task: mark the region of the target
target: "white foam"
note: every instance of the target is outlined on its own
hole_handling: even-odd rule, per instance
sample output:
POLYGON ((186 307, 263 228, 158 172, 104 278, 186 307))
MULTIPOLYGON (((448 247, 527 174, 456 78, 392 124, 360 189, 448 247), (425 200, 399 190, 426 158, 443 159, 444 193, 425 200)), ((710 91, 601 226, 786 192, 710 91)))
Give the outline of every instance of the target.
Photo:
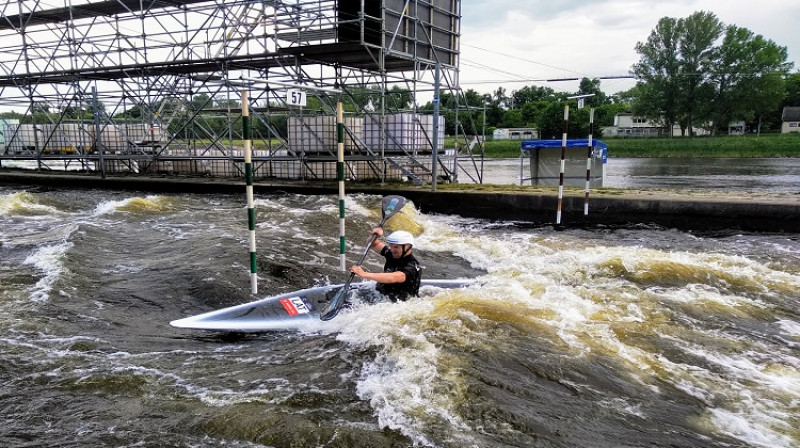
POLYGON ((94 216, 101 216, 115 213, 118 209, 128 205, 134 198, 127 198, 127 199, 111 201, 103 201, 99 203, 96 207, 94 212, 94 216))
MULTIPOLYGON (((564 234, 553 240, 534 231, 514 231, 505 235, 495 229, 473 232, 466 220, 423 216, 425 233, 418 237, 418 248, 429 251, 451 251, 469 261, 472 266, 487 270, 485 292, 529 309, 548 310, 546 324, 555 329, 559 337, 581 356, 600 350, 616 357, 626 369, 618 372, 658 389, 652 378, 658 378, 715 407, 713 421, 718 431, 759 446, 791 446, 792 439, 781 433, 779 421, 792 408, 788 403, 800 403, 800 375, 796 374, 800 361, 786 353, 772 353, 774 360, 755 354, 727 352, 725 347, 737 347, 738 343, 701 325, 693 326, 688 316, 682 321, 661 323, 669 313, 660 303, 669 302, 700 309, 713 304, 715 312, 738 316, 772 307, 764 300, 773 294, 768 285, 775 285, 785 291, 800 290, 800 276, 768 267, 761 262, 741 256, 712 253, 673 252, 632 246, 613 246, 564 234), (650 353, 620 337, 611 327, 622 322, 643 323, 633 331, 645 331, 651 325, 668 340, 683 350, 693 331, 703 331, 701 338, 721 341, 709 350, 698 346, 686 352, 705 358, 718 367, 712 370, 697 365, 675 363, 656 353, 650 353), (582 287, 587 283, 593 285, 593 291, 582 287), (676 278, 670 278, 670 269, 675 269, 676 278), (751 395, 741 393, 751 387, 751 395), (750 421, 749 427, 739 424, 750 421)), ((775 323, 788 338, 800 337, 800 324, 786 319, 775 323)), ((381 396, 381 391, 373 391, 369 396, 381 396)), ((768 345, 755 350, 771 351, 768 345)), ((625 412, 639 413, 634 407, 625 412)))
MULTIPOLYGON (((372 361, 366 363, 356 379, 356 391, 359 397, 369 402, 375 412, 379 426, 396 429, 412 439, 417 444, 427 446, 435 444, 427 438, 429 426, 437 426, 453 433, 452 437, 463 437, 462 444, 466 447, 469 427, 458 415, 456 407, 460 400, 459 393, 463 388, 458 370, 449 367, 437 338, 442 337, 438 330, 424 331, 417 324, 424 322, 433 309, 433 299, 414 299, 408 302, 394 304, 386 303, 363 307, 355 307, 335 319, 339 334, 336 338, 354 346, 379 348, 379 352, 372 361)), ((460 331, 457 325, 447 326, 454 332, 460 331)))
POLYGON ((62 259, 69 249, 73 248, 73 244, 65 241, 57 244, 42 246, 37 249, 25 259, 24 264, 31 265, 43 273, 44 275, 31 289, 31 293, 30 298, 35 302, 43 302, 48 300, 53 283, 57 280, 63 269, 62 259))
MULTIPOLYGON (((115 213, 120 210, 128 206, 133 202, 141 200, 143 198, 137 197, 131 197, 120 200, 109 200, 100 202, 95 208, 93 215, 96 217, 115 213)), ((156 207, 160 207, 163 201, 167 201, 165 197, 157 195, 146 195, 144 200, 152 204, 156 207)))
MULTIPOLYGON (((15 215, 19 214, 34 215, 57 215, 63 213, 55 207, 37 202, 39 197, 35 194, 22 191, 4 195, 0 195, 0 216, 7 215, 15 215)), ((29 219, 36 219, 33 216, 29 219)))
POLYGON ((768 448, 792 448, 797 446, 792 438, 775 432, 772 428, 776 425, 785 429, 791 429, 784 421, 762 416, 755 416, 749 412, 735 412, 727 409, 711 408, 712 423, 724 433, 735 438, 743 441, 753 446, 768 448))
POLYGON ((780 320, 775 323, 781 328, 781 330, 789 336, 794 337, 800 337, 800 323, 794 321, 786 320, 780 320))

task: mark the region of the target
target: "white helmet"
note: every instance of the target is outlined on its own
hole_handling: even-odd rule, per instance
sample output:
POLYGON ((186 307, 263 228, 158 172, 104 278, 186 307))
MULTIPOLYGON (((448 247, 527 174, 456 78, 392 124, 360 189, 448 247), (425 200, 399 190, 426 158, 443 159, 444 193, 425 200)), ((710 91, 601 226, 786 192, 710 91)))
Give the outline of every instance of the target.
POLYGON ((392 244, 403 245, 408 244, 413 246, 414 242, 414 237, 410 232, 402 230, 398 230, 390 234, 386 240, 388 243, 392 244))

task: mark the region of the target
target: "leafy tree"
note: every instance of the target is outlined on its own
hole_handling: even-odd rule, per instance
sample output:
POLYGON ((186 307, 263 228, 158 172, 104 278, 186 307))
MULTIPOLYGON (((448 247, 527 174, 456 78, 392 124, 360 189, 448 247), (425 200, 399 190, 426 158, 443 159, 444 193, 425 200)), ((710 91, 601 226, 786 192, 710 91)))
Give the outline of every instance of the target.
POLYGON ((613 103, 609 104, 605 104, 595 108, 594 127, 593 136, 601 136, 600 129, 605 126, 611 126, 614 124, 614 120, 617 114, 624 113, 631 113, 631 108, 629 103, 613 103))
POLYGON ((398 86, 393 86, 387 93, 387 104, 391 109, 400 110, 409 109, 413 101, 413 93, 407 89, 404 89, 398 86))
POLYGON ((682 31, 677 18, 663 17, 658 23, 645 43, 638 42, 635 48, 641 57, 640 61, 633 66, 632 70, 638 80, 635 94, 637 98, 632 109, 635 114, 655 120, 663 120, 668 129, 672 128, 673 124, 677 122, 679 111, 678 103, 680 94, 679 78, 681 69, 679 55, 679 43, 682 31))
MULTIPOLYGON (((485 96, 472 89, 468 89, 461 94, 445 91, 440 93, 440 115, 445 117, 445 133, 452 135, 457 132, 471 135, 480 134, 483 122, 482 118, 485 96), (460 127, 457 131, 456 127, 456 120, 460 127), (458 111, 458 121, 456 118, 456 108, 458 111)), ((433 102, 429 102, 417 109, 421 112, 431 112, 433 109, 433 102)))
POLYGON ((510 107, 510 100, 506 93, 506 89, 502 87, 498 87, 489 97, 489 101, 492 106, 496 106, 500 108, 506 108, 510 107))
POLYGON ((554 90, 548 87, 530 86, 525 86, 517 91, 512 92, 510 100, 512 102, 511 107, 514 108, 519 108, 528 102, 537 101, 555 101, 564 99, 569 95, 556 93, 554 90))
POLYGON ((6 112, 0 112, 0 118, 21 120, 22 119, 24 115, 18 112, 13 111, 10 111, 6 112))
POLYGON ((197 95, 193 96, 190 105, 192 110, 196 111, 211 107, 212 103, 211 98, 207 93, 197 94, 197 95))
POLYGON ((585 77, 580 80, 579 89, 576 95, 583 95, 592 94, 595 95, 586 99, 586 104, 590 106, 598 106, 602 104, 606 104, 610 101, 605 93, 601 89, 600 85, 601 83, 600 79, 595 78, 591 79, 585 77))
POLYGON ((791 65, 786 63, 788 55, 786 47, 780 47, 773 42, 744 28, 733 25, 727 27, 723 41, 717 50, 715 61, 711 71, 711 78, 715 88, 715 96, 712 116, 717 129, 725 129, 730 121, 738 120, 753 121, 757 118, 775 111, 779 108, 785 89, 785 78, 791 65))
MULTIPOLYGON (((349 88, 347 93, 341 97, 333 96, 331 101, 341 100, 344 105, 344 110, 352 112, 359 112, 365 109, 379 110, 381 99, 381 88, 373 86, 371 87, 353 87, 349 88)), ((388 111, 408 110, 413 102, 413 93, 396 85, 386 92, 385 101, 385 106, 388 111)))
MULTIPOLYGON (((544 139, 561 139, 564 132, 564 108, 566 103, 562 102, 551 102, 543 112, 542 116, 539 122, 540 137, 544 139)), ((569 111, 567 130, 568 138, 587 138, 589 131, 589 108, 577 109, 573 103, 569 111)))
POLYGON ((733 120, 753 120, 758 117, 774 115, 784 95, 785 77, 793 64, 786 64, 787 54, 786 49, 744 28, 723 25, 713 13, 697 12, 684 19, 662 18, 645 43, 637 42, 636 49, 642 59, 632 67, 638 79, 637 88, 629 92, 634 97, 633 112, 657 122, 662 121, 668 129, 675 123, 680 124, 682 131, 692 133, 694 127, 710 123, 715 128, 725 128, 733 120))
POLYGON ((533 101, 524 104, 521 108, 523 121, 525 127, 538 127, 539 118, 543 115, 544 111, 551 102, 546 101, 533 101))
POLYGON ((800 71, 792 74, 787 75, 785 84, 786 88, 786 94, 782 104, 781 109, 784 107, 800 107, 800 71))
POLYGON ((510 109, 505 111, 502 121, 500 122, 499 127, 504 128, 518 128, 525 127, 525 123, 523 117, 521 109, 510 109))
POLYGON ((680 81, 681 91, 679 106, 679 118, 682 130, 687 129, 691 137, 694 125, 705 122, 711 112, 710 106, 714 90, 708 80, 716 50, 714 44, 722 33, 723 25, 713 13, 700 11, 695 13, 684 19, 679 20, 679 28, 682 32, 679 44, 681 75, 680 81))
POLYGON ((146 104, 140 103, 133 106, 128 109, 117 114, 114 118, 121 118, 133 120, 135 121, 140 119, 144 116, 146 116, 145 110, 147 110, 146 104))
POLYGON ((713 13, 697 12, 684 19, 662 18, 650 35, 646 43, 637 43, 636 50, 642 57, 638 63, 633 66, 633 72, 640 81, 639 97, 634 107, 634 112, 657 122, 662 120, 669 130, 674 124, 679 122, 683 133, 688 129, 691 136, 693 126, 706 120, 710 112, 708 105, 711 101, 713 90, 707 79, 715 51, 714 43, 722 32, 722 24, 713 13))
POLYGON ((487 126, 496 127, 500 127, 500 124, 502 121, 506 111, 498 104, 492 102, 487 105, 486 116, 487 126))
POLYGON ((641 89, 640 85, 637 85, 625 91, 621 91, 611 95, 610 99, 612 104, 623 104, 628 105, 630 108, 634 102, 640 95, 639 90, 641 89))
POLYGON ((216 108, 223 108, 223 109, 227 108, 236 109, 241 108, 241 100, 237 99, 225 99, 221 100, 218 100, 213 103, 216 108))

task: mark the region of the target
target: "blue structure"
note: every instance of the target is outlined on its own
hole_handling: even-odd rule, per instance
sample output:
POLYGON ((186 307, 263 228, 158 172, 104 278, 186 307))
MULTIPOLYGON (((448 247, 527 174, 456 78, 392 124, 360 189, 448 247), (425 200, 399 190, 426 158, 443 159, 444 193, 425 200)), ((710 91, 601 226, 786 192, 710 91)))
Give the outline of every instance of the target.
MULTIPOLYGON (((562 140, 527 140, 521 142, 520 167, 520 186, 527 180, 531 180, 531 185, 558 185, 560 176, 560 164, 562 144, 562 140), (526 159, 530 161, 530 177, 524 178, 523 173, 523 166, 526 159)), ((589 143, 588 139, 571 139, 566 141, 565 162, 565 173, 564 184, 568 186, 584 186, 586 181, 589 143)), ((602 186, 605 174, 605 166, 608 156, 608 145, 602 141, 593 139, 590 167, 590 181, 593 186, 602 186)))
MULTIPOLYGON (((562 148, 562 140, 528 140, 521 143, 521 151, 527 151, 545 148, 562 148)), ((592 142, 594 148, 602 151, 603 164, 607 162, 608 145, 600 140, 593 139, 592 142)), ((588 139, 569 139, 567 142, 567 148, 582 148, 586 149, 588 145, 588 139)))

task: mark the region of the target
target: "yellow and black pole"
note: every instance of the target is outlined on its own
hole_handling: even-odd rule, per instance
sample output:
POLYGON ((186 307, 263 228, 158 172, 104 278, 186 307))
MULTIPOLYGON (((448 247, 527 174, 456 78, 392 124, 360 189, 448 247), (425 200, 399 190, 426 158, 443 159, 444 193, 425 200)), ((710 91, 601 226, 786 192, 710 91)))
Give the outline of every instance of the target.
POLYGON ((339 101, 337 105, 337 176, 339 191, 339 235, 340 257, 340 267, 342 271, 346 271, 346 255, 345 232, 345 175, 344 152, 344 132, 345 134, 343 115, 343 104, 339 101))
POLYGON ((257 280, 257 260, 256 249, 255 226, 255 214, 253 188, 253 181, 254 173, 252 161, 252 153, 251 118, 249 114, 248 94, 245 90, 242 94, 242 112, 245 168, 247 205, 248 209, 249 241, 250 253, 250 264, 251 294, 255 295, 258 291, 257 280))

